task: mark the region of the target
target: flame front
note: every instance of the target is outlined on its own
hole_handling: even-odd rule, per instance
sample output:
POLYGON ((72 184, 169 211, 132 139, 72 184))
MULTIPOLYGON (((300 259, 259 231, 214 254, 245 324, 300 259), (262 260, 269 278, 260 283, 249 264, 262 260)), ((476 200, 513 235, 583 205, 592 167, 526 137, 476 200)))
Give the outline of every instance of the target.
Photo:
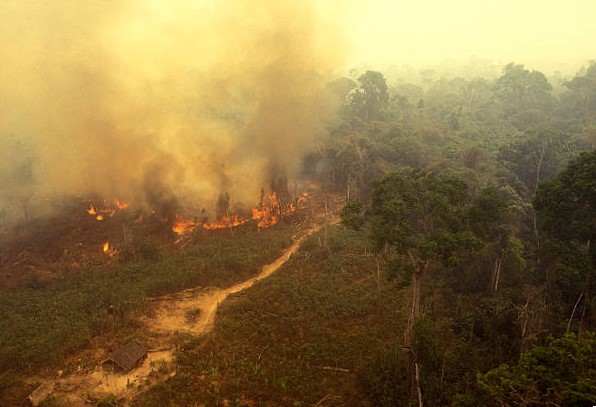
POLYGON ((210 230, 214 230, 228 228, 236 227, 241 225, 249 221, 249 219, 246 219, 239 215, 235 215, 231 217, 224 217, 220 219, 214 223, 205 223, 201 226, 205 229, 210 230))
POLYGON ((247 218, 238 214, 231 216, 225 216, 212 223, 200 223, 196 221, 186 220, 177 215, 172 227, 172 231, 178 235, 183 235, 194 231, 198 228, 201 228, 212 231, 221 229, 232 228, 245 224, 251 220, 256 220, 258 229, 266 228, 274 225, 278 223, 282 216, 286 216, 296 211, 298 206, 305 205, 309 195, 305 193, 300 196, 295 197, 291 202, 282 206, 279 202, 277 195, 273 193, 267 195, 268 204, 263 202, 257 207, 252 208, 252 218, 247 218))
POLYGON ((108 253, 110 250, 110 246, 108 241, 107 241, 102 244, 102 249, 103 253, 108 253))
MULTIPOLYGON (((204 223, 199 226, 207 230, 215 230, 236 227, 248 222, 250 219, 246 219, 239 215, 235 215, 231 217, 224 217, 220 219, 213 223, 204 223)), ((172 231, 177 234, 180 235, 186 234, 195 231, 198 225, 196 221, 187 220, 179 219, 178 216, 176 220, 172 226, 172 231)))

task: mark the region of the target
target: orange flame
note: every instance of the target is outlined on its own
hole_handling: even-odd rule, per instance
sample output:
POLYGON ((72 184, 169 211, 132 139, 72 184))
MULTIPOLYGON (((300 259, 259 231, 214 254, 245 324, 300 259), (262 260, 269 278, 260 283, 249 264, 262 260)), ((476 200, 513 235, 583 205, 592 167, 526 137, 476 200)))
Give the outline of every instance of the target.
MULTIPOLYGON (((274 192, 268 195, 269 205, 262 204, 260 208, 253 208, 252 213, 252 218, 258 221, 257 227, 260 229, 275 225, 279 220, 281 215, 286 216, 296 211, 297 207, 295 203, 291 202, 287 204, 282 208, 280 204, 277 196, 274 192)), ((296 199, 298 204, 306 202, 308 194, 302 194, 304 195, 296 199)))
POLYGON ((102 244, 102 252, 106 254, 110 257, 114 257, 117 253, 117 251, 114 247, 110 245, 108 241, 107 241, 102 244))
POLYGON ((187 220, 184 220, 178 219, 173 223, 172 227, 172 231, 178 235, 182 235, 190 232, 194 230, 195 230, 195 222, 187 220))
POLYGON ((93 215, 93 216, 97 214, 97 211, 95 207, 91 204, 89 204, 89 208, 86 211, 88 214, 93 215))
POLYGON ((248 219, 244 219, 241 215, 235 215, 232 217, 224 217, 220 219, 214 223, 206 223, 202 225, 203 228, 209 230, 214 230, 227 228, 231 228, 239 226, 249 221, 248 219))
MULTIPOLYGON (((257 207, 252 208, 252 219, 257 221, 257 227, 260 229, 272 226, 278 223, 282 215, 286 216, 296 211, 298 207, 304 204, 309 196, 305 193, 300 196, 295 197, 293 201, 281 207, 277 196, 274 192, 267 196, 268 204, 262 203, 257 207)), ((210 231, 237 227, 250 221, 250 219, 237 214, 229 217, 225 216, 212 223, 204 223, 200 224, 195 221, 181 219, 178 215, 172 226, 172 231, 178 235, 183 235, 194 231, 199 227, 210 231)))
POLYGON ((253 214, 252 218, 258 221, 257 227, 260 229, 274 225, 278 222, 278 218, 274 212, 272 207, 268 206, 265 206, 261 209, 253 208, 252 213, 253 214))
MULTIPOLYGON (((113 217, 116 213, 116 209, 112 208, 107 200, 103 199, 103 207, 97 209, 93 204, 89 204, 88 209, 85 210, 89 215, 93 216, 97 221, 101 221, 108 217, 113 217)), ((114 205, 120 210, 124 210, 128 208, 130 204, 125 202, 123 202, 116 198, 114 201, 114 205)))
POLYGON ((114 201, 114 203, 118 209, 122 210, 127 209, 130 205, 130 203, 121 201, 117 198, 115 198, 114 201))
MULTIPOLYGON (((202 228, 209 230, 215 230, 227 228, 231 228, 239 226, 249 221, 249 219, 246 219, 239 215, 235 215, 232 217, 224 217, 215 222, 211 223, 202 223, 202 228)), ((198 224, 194 221, 179 219, 178 216, 176 220, 172 226, 172 231, 177 234, 180 235, 186 234, 196 230, 198 224)))

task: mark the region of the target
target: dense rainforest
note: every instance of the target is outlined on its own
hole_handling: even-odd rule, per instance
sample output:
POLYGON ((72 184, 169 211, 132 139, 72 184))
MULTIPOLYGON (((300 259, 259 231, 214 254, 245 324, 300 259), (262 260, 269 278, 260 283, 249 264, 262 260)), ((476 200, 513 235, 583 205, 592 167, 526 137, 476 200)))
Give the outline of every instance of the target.
POLYGON ((369 70, 351 79, 343 77, 329 84, 329 90, 341 107, 341 117, 304 159, 304 170, 331 189, 345 192, 348 201, 342 212, 342 223, 368 237, 374 246, 385 280, 412 290, 407 332, 395 359, 395 349, 385 349, 385 362, 372 366, 365 384, 374 405, 400 405, 407 402, 431 405, 588 405, 596 403, 596 301, 596 248, 596 63, 569 79, 551 78, 512 62, 495 79, 440 77, 433 71, 423 71, 414 82, 369 70))

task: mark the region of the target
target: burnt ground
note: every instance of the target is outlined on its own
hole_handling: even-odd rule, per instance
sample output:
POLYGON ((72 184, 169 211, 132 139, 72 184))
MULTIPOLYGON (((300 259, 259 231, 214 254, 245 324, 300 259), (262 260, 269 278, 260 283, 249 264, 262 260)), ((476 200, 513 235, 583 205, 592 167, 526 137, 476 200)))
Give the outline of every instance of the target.
MULTIPOLYGON (((0 228, 0 292, 18 288, 37 288, 52 279, 79 273, 94 267, 143 258, 158 252, 172 253, 184 249, 187 243, 198 234, 207 234, 230 233, 229 229, 206 231, 201 228, 189 235, 180 236, 171 231, 172 222, 160 216, 132 207, 120 209, 108 205, 107 207, 114 210, 113 216, 105 215, 103 220, 99 221, 87 212, 91 204, 96 208, 106 208, 106 204, 99 199, 68 198, 58 205, 53 216, 34 219, 9 227, 0 228), (110 243, 108 252, 103 251, 104 242, 110 243)), ((310 199, 294 214, 290 215, 286 221, 299 222, 303 217, 305 211, 325 212, 325 198, 321 191, 310 189, 310 199)), ((253 233, 256 228, 256 222, 251 221, 235 228, 233 233, 253 233)), ((333 206, 337 209, 337 204, 329 202, 329 212, 333 206)))
POLYGON ((121 210, 116 208, 113 215, 106 214, 103 220, 99 221, 87 212, 90 204, 101 208, 101 202, 77 199, 60 207, 52 217, 34 219, 8 228, 0 229, 0 291, 23 287, 33 288, 53 278, 79 272, 97 266, 139 258, 151 250, 170 251, 176 250, 179 237, 171 231, 171 224, 153 215, 148 215, 139 209, 129 208, 121 210), (107 252, 102 251, 104 242, 109 242, 109 248, 107 252))

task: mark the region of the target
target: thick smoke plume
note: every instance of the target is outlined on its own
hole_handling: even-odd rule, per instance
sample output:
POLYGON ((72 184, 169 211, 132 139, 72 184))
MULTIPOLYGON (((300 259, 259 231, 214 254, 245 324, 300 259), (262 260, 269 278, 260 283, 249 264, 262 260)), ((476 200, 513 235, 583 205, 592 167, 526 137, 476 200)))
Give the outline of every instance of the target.
POLYGON ((342 56, 341 31, 320 4, 312 1, 236 0, 206 1, 175 0, 77 1, 7 0, 0 5, 0 209, 18 214, 21 207, 49 198, 67 195, 117 197, 151 205, 157 200, 176 200, 182 204, 210 207, 224 190, 236 201, 255 202, 263 185, 267 187, 275 169, 283 169, 291 176, 298 166, 300 154, 331 112, 321 90, 342 56))

